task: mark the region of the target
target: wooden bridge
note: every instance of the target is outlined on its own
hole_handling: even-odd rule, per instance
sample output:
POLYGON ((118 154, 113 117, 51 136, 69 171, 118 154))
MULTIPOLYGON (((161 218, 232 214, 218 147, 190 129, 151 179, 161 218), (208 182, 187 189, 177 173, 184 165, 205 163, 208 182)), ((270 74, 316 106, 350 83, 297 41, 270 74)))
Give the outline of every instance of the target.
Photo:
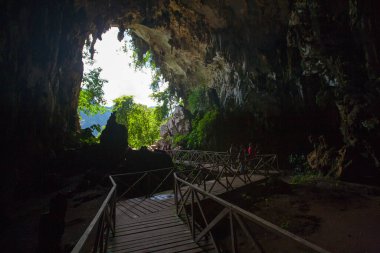
POLYGON ((171 168, 110 176, 112 187, 95 217, 71 253, 89 252, 184 252, 267 252, 257 240, 247 224, 254 224, 297 243, 309 252, 329 252, 317 246, 218 197, 218 195, 231 191, 247 184, 260 181, 279 173, 276 155, 261 155, 246 162, 244 171, 240 170, 235 158, 226 153, 203 151, 168 151, 177 167, 171 168), (221 242, 215 236, 220 225, 228 224, 229 235, 228 239, 229 243, 221 242), (237 233, 242 235, 249 244, 242 247, 237 241, 237 233), (207 203, 213 205, 218 213, 212 214, 203 206, 207 203))

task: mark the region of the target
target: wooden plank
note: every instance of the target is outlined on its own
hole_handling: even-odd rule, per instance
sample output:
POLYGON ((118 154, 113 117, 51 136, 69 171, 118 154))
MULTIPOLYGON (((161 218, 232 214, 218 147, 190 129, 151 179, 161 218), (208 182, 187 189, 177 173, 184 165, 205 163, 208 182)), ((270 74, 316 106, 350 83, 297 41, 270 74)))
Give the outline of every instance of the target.
MULTIPOLYGON (((137 243, 142 241, 143 242, 148 241, 146 242, 157 240, 161 240, 162 238, 180 236, 185 236, 190 235, 190 232, 185 230, 183 230, 179 232, 177 231, 168 232, 164 234, 158 234, 156 235, 148 234, 141 235, 136 241, 136 237, 125 237, 124 240, 117 240, 117 243, 114 242, 112 245, 110 245, 111 248, 115 246, 128 244, 132 244, 137 243)), ((110 239, 113 240, 113 238, 110 239)))
MULTIPOLYGON (((151 235, 155 235, 159 234, 160 231, 158 230, 165 230, 165 234, 166 232, 179 231, 177 232, 183 231, 187 231, 187 227, 182 223, 183 224, 172 224, 166 225, 162 227, 157 227, 154 229, 149 230, 149 233, 153 234, 151 235)), ((125 231, 115 234, 115 237, 124 237, 129 236, 134 237, 135 235, 140 236, 141 233, 147 232, 147 230, 141 229, 139 230, 135 230, 128 232, 129 231, 125 231)))
MULTIPOLYGON (((117 204, 116 209, 122 213, 124 213, 124 215, 130 219, 134 219, 139 217, 138 215, 130 210, 127 209, 120 205, 118 205, 117 204)), ((123 215, 122 215, 120 216, 119 216, 116 218, 123 217, 123 215)))
POLYGON ((159 209, 160 210, 165 209, 169 207, 171 207, 166 204, 166 203, 156 200, 150 199, 146 199, 146 201, 145 199, 146 203, 159 209))
POLYGON ((183 226, 180 226, 165 228, 159 230, 151 231, 148 233, 141 233, 130 235, 121 235, 111 238, 109 244, 110 246, 125 242, 127 240, 132 241, 136 241, 141 240, 144 238, 156 237, 158 238, 163 235, 171 233, 172 234, 189 234, 189 232, 185 226, 186 225, 181 225, 183 226))
POLYGON ((169 207, 174 204, 174 195, 173 198, 165 199, 160 199, 157 197, 153 197, 149 199, 153 201, 154 201, 154 202, 162 205, 165 206, 169 207))
MULTIPOLYGON (((168 244, 161 246, 153 247, 149 248, 149 252, 163 252, 170 253, 181 252, 191 250, 199 249, 201 247, 200 246, 190 239, 190 240, 168 244)), ((202 247, 209 247, 213 245, 210 243, 203 243, 202 247)), ((147 252, 146 249, 142 249, 144 250, 129 251, 134 253, 141 252, 147 252)))
POLYGON ((123 203, 124 207, 129 207, 128 209, 135 213, 136 213, 141 217, 151 213, 154 213, 161 210, 166 209, 169 207, 166 205, 161 204, 157 203, 153 204, 152 202, 146 199, 143 201, 137 202, 137 200, 126 202, 123 203), (143 212, 144 214, 144 215, 142 214, 143 212))
POLYGON ((140 216, 141 214, 142 213, 138 211, 140 210, 133 210, 136 208, 133 208, 127 201, 124 201, 117 203, 117 206, 124 210, 128 211, 135 214, 135 215, 140 216))
POLYGON ((135 223, 122 225, 123 226, 118 226, 116 229, 116 231, 120 231, 124 230, 128 228, 132 228, 142 226, 148 224, 162 224, 169 221, 178 221, 178 218, 176 217, 169 216, 165 217, 157 217, 157 219, 151 220, 146 220, 135 223))
POLYGON ((181 237, 171 238, 167 240, 158 240, 152 241, 148 244, 146 243, 144 244, 126 245, 123 247, 113 248, 113 252, 122 251, 120 250, 131 252, 145 250, 145 251, 149 250, 149 252, 154 251, 154 248, 161 248, 159 247, 169 248, 174 245, 178 245, 191 243, 194 244, 194 243, 191 239, 191 237, 187 234, 181 237))
POLYGON ((159 223, 155 223, 151 224, 149 223, 143 224, 139 226, 129 227, 125 227, 124 229, 120 229, 116 231, 121 234, 126 233, 134 233, 135 231, 139 231, 143 230, 145 231, 150 230, 154 230, 159 229, 163 227, 175 225, 179 225, 184 224, 179 220, 170 220, 164 219, 163 221, 159 223))
POLYGON ((133 218, 137 218, 143 216, 147 215, 144 213, 142 213, 138 210, 133 208, 131 208, 124 204, 120 203, 117 205, 117 209, 118 208, 128 214, 129 217, 133 218))
POLYGON ((214 252, 212 253, 216 252, 214 248, 215 247, 209 246, 205 247, 205 246, 201 247, 200 247, 196 249, 190 249, 182 251, 180 252, 183 253, 192 253, 207 252, 214 252))
POLYGON ((152 211, 143 206, 144 201, 137 202, 132 199, 131 200, 127 200, 126 202, 123 202, 127 204, 127 205, 131 210, 135 210, 141 213, 140 217, 141 216, 146 216, 144 215, 152 213, 152 211))
POLYGON ((145 227, 150 226, 154 226, 163 225, 169 223, 181 222, 181 220, 172 218, 166 218, 164 219, 156 220, 152 222, 143 222, 145 223, 131 225, 117 228, 116 232, 120 232, 129 230, 133 230, 137 228, 145 227))
POLYGON ((140 240, 130 241, 126 241, 122 243, 120 243, 111 247, 113 249, 123 247, 130 248, 141 245, 151 245, 151 243, 160 242, 166 243, 169 242, 184 238, 189 238, 190 233, 171 233, 173 234, 162 235, 158 237, 150 237, 140 238, 140 240))
POLYGON ((115 211, 116 215, 116 217, 122 217, 126 216, 126 217, 134 219, 132 218, 134 217, 129 216, 128 213, 127 213, 122 210, 121 209, 121 208, 116 207, 115 211))
MULTIPOLYGON (((172 223, 163 225, 160 226, 150 227, 148 231, 150 232, 154 232, 158 230, 165 229, 169 229, 173 228, 174 229, 179 228, 182 226, 184 226, 183 223, 172 223)), ((147 232, 147 228, 142 227, 136 229, 124 231, 118 232, 116 236, 121 236, 132 235, 147 232)))
POLYGON ((158 212, 161 214, 159 216, 155 213, 134 219, 133 217, 133 219, 121 216, 119 217, 117 217, 117 225, 116 227, 128 225, 146 221, 151 221, 164 218, 167 217, 173 217, 175 214, 175 210, 169 209, 158 212))
POLYGON ((159 211, 163 209, 162 207, 159 207, 153 204, 148 201, 146 200, 148 199, 144 199, 143 201, 139 203, 140 205, 148 210, 152 213, 159 211))

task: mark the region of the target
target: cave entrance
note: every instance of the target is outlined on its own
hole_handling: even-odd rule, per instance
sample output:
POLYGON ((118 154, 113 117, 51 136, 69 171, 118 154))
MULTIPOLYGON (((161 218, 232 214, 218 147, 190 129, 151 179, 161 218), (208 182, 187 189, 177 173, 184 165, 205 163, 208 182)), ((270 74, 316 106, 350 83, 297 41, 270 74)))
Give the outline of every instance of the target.
MULTIPOLYGON (((134 124, 144 123, 142 121, 154 116, 158 107, 162 106, 156 95, 164 91, 168 86, 153 61, 150 51, 144 54, 143 60, 137 58, 137 50, 134 46, 129 32, 125 32, 124 38, 121 42, 117 39, 119 30, 113 27, 102 35, 102 40, 97 41, 94 46, 95 52, 91 60, 88 46, 84 46, 83 53, 84 72, 79 101, 78 112, 80 116, 81 129, 91 128, 93 135, 99 137, 101 131, 105 128, 107 121, 115 107, 116 100, 116 106, 120 105, 120 98, 132 97, 136 110, 134 124)), ((126 124, 129 132, 129 142, 133 148, 138 148, 143 145, 152 144, 159 135, 159 126, 161 122, 153 121, 154 129, 149 126, 129 126, 130 123, 120 119, 121 123, 126 124), (145 132, 150 132, 151 137, 150 140, 134 140, 133 131, 141 131, 142 127, 145 135, 150 135, 145 132)))

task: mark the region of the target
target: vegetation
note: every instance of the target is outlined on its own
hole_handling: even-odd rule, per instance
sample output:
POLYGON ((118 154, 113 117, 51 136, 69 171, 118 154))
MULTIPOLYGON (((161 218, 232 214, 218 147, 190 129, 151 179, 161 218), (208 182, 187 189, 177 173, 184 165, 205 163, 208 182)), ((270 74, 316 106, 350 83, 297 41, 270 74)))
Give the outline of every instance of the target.
POLYGON ((102 114, 99 113, 95 115, 89 116, 80 111, 80 115, 81 119, 80 121, 81 127, 82 129, 89 128, 91 129, 94 136, 98 136, 103 129, 105 127, 110 116, 112 111, 112 107, 106 107, 106 112, 102 114))
MULTIPOLYGON (((92 68, 88 72, 83 74, 83 77, 81 85, 81 89, 79 94, 78 105, 78 109, 77 109, 79 117, 81 120, 81 124, 84 129, 81 132, 76 138, 83 144, 92 144, 99 143, 99 136, 104 127, 95 121, 89 119, 92 117, 98 116, 107 112, 107 108, 105 107, 105 103, 103 87, 108 81, 104 79, 100 78, 102 70, 101 68, 92 68), (90 122, 85 122, 87 120, 90 122)), ((89 46, 87 45, 83 51, 83 59, 86 64, 93 66, 95 62, 92 58, 89 52, 89 46)))
MULTIPOLYGON (((152 71, 152 82, 150 87, 153 92, 151 98, 157 102, 158 106, 149 112, 141 107, 134 105, 132 97, 123 97, 120 101, 116 101, 117 105, 116 111, 121 111, 117 116, 117 120, 128 127, 130 143, 133 147, 138 147, 142 145, 152 144, 151 140, 156 140, 159 138, 158 133, 158 126, 168 118, 176 105, 183 104, 172 85, 162 90, 165 82, 162 77, 160 68, 158 68, 153 55, 148 45, 143 41, 134 35, 132 31, 127 31, 131 39, 125 42, 123 49, 124 52, 131 52, 132 60, 132 65, 137 69, 150 68, 152 71), (137 119, 137 112, 145 113, 150 120, 143 121, 145 126, 144 127, 134 122, 133 116, 137 119), (146 133, 147 136, 154 136, 150 138, 142 136, 143 127, 146 130, 156 128, 157 134, 150 133, 146 133), (151 119, 151 115, 155 115, 155 120, 151 119), (137 141, 139 140, 146 139, 143 141, 137 141)), ((193 114, 194 118, 192 121, 192 131, 186 135, 180 135, 174 136, 173 141, 175 144, 192 149, 205 147, 212 137, 216 120, 219 116, 219 112, 215 105, 210 101, 207 87, 201 85, 200 87, 190 90, 186 97, 186 108, 193 114)))
POLYGON ((206 113, 201 117, 196 118, 192 121, 193 129, 189 134, 185 135, 178 135, 174 137, 173 142, 178 145, 191 149, 198 149, 207 146, 209 142, 215 128, 215 124, 219 116, 219 110, 213 109, 206 113))
POLYGON ((122 124, 126 126, 128 130, 128 142, 131 147, 135 148, 139 148, 143 146, 148 146, 156 142, 159 138, 159 128, 162 122, 158 120, 157 113, 155 108, 149 108, 144 105, 135 103, 132 96, 123 96, 114 100, 115 105, 113 110, 116 112, 116 121, 120 124, 122 124))
MULTIPOLYGON (((81 88, 79 96, 78 109, 78 113, 82 112, 87 115, 92 116, 101 113, 101 114, 106 112, 103 88, 104 84, 108 83, 108 81, 99 77, 103 69, 100 68, 92 68, 88 73, 84 73, 82 81, 81 88)), ((83 59, 88 65, 93 66, 95 62, 92 58, 89 52, 89 46, 86 46, 83 51, 83 59)))
POLYGON ((296 184, 300 184, 309 182, 321 178, 321 177, 320 173, 316 171, 311 169, 306 159, 306 156, 302 154, 291 154, 289 157, 289 162, 293 169, 293 174, 291 178, 291 183, 296 184))
POLYGON ((207 90, 206 87, 200 87, 193 89, 188 96, 187 102, 189 111, 193 114, 197 114, 206 111, 212 107, 208 102, 207 94, 207 90))
POLYGON ((95 68, 84 74, 79 97, 78 110, 88 115, 93 115, 106 112, 105 104, 103 87, 108 81, 100 78, 100 74, 102 70, 101 68, 95 68))
POLYGON ((141 70, 144 68, 148 68, 152 70, 152 82, 150 87, 153 92, 151 98, 156 101, 158 105, 155 113, 158 121, 163 121, 168 118, 170 114, 174 108, 180 101, 174 90, 168 87, 162 90, 165 81, 162 76, 161 71, 158 67, 154 59, 154 57, 149 47, 129 30, 125 31, 132 38, 128 41, 126 40, 122 49, 125 52, 132 52, 132 66, 137 70, 141 70))

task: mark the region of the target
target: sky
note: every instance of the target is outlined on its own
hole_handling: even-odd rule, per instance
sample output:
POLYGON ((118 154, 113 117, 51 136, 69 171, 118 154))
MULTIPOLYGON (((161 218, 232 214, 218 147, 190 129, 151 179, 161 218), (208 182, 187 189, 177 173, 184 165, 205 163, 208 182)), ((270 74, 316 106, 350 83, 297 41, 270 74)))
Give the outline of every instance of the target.
POLYGON ((102 71, 100 77, 109 81, 104 85, 103 90, 105 94, 104 96, 107 106, 113 106, 112 100, 124 95, 130 95, 134 96, 134 101, 151 107, 157 105, 149 96, 152 92, 149 87, 152 80, 152 74, 151 70, 146 68, 144 69, 135 71, 133 66, 128 66, 132 62, 131 57, 132 52, 124 53, 121 48, 124 42, 119 42, 117 39, 118 28, 112 28, 102 36, 102 41, 98 40, 95 45, 96 53, 94 57, 95 63, 93 67, 90 66, 85 63, 84 70, 86 74, 90 68, 101 67, 102 71))

